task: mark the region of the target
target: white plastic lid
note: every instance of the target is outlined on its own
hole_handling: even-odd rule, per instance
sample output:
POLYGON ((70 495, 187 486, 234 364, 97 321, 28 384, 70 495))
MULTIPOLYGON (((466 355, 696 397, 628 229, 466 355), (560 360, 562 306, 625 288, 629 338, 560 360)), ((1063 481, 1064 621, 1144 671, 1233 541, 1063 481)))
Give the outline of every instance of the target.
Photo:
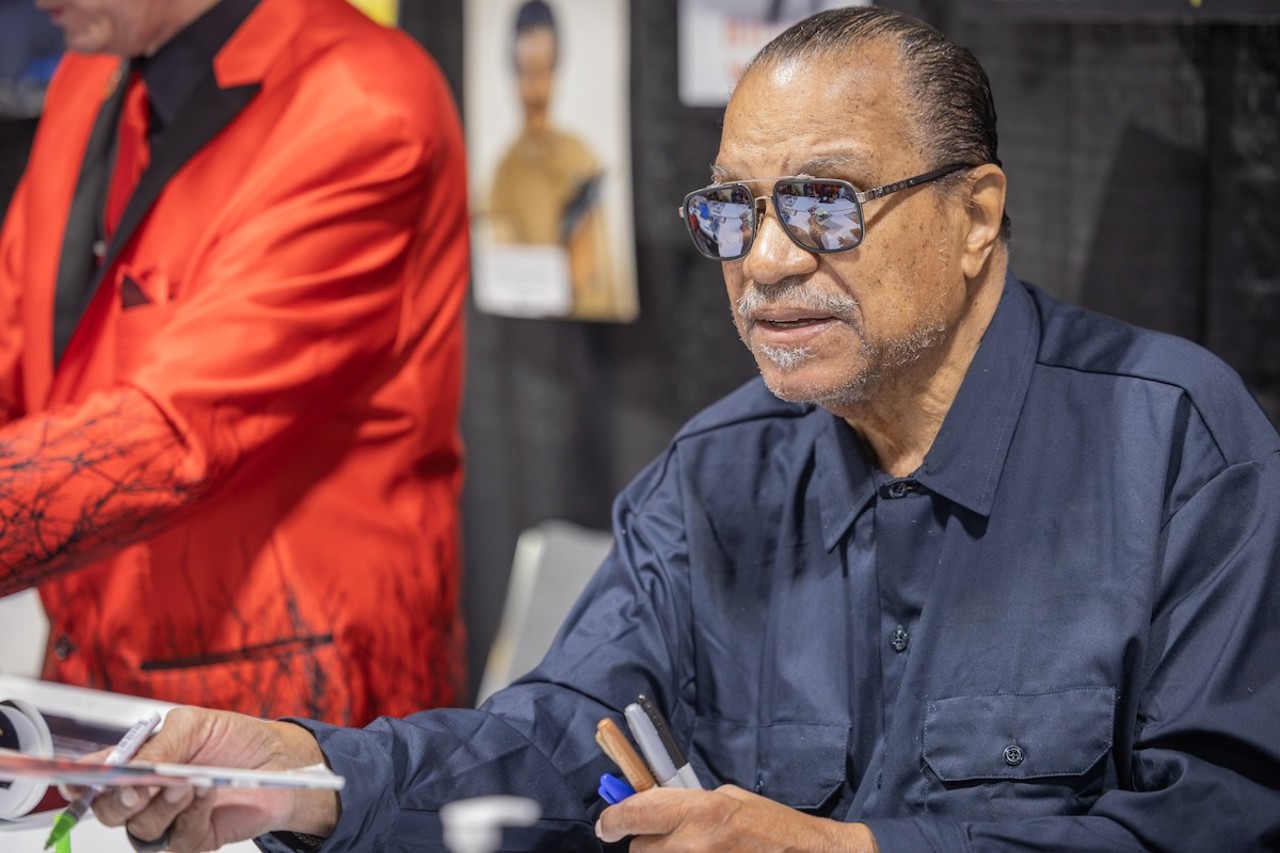
POLYGON ((451 853, 494 853, 502 847, 502 829, 507 826, 528 826, 537 821, 541 813, 540 805, 536 801, 520 797, 499 795, 459 800, 444 805, 440 811, 445 845, 451 853))
MULTIPOLYGON (((19 751, 25 754, 45 758, 53 756, 52 736, 45 720, 36 708, 24 700, 12 699, 0 702, 0 727, 10 731, 16 738, 19 751)), ((11 780, 6 787, 0 787, 0 819, 13 820, 25 816, 42 801, 48 789, 47 783, 32 779, 11 780)))

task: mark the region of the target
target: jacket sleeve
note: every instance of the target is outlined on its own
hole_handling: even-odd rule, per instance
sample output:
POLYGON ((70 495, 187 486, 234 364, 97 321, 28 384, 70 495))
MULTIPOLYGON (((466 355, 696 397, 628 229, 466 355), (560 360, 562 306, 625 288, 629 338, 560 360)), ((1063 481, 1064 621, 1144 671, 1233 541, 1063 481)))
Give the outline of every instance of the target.
MULTIPOLYGON (((267 463, 306 428, 333 416, 340 406, 386 379, 414 330, 400 328, 409 280, 406 270, 420 240, 457 241, 457 223, 423 222, 439 168, 460 164, 461 156, 440 149, 457 143, 449 132, 428 130, 431 121, 448 128, 446 118, 416 119, 405 109, 380 111, 363 103, 360 133, 341 120, 322 122, 296 139, 287 151, 270 152, 268 166, 246 177, 228 210, 218 211, 219 238, 202 259, 192 297, 178 304, 119 386, 93 394, 80 404, 13 421, 0 429, 0 592, 10 592, 97 557, 172 522, 180 512, 214 493, 233 475, 267 463)), ((449 288, 448 299, 461 298, 461 288, 449 288)))
POLYGON ((0 427, 21 415, 20 362, 23 337, 21 322, 20 294, 23 281, 18 268, 18 248, 25 238, 21 231, 25 226, 22 215, 18 211, 24 206, 26 179, 19 182, 10 201, 0 232, 0 427))
POLYGON ((1168 521, 1159 603, 1151 628, 1150 658, 1145 665, 1128 780, 1099 797, 1088 815, 993 823, 950 823, 914 818, 867 820, 883 853, 904 850, 1261 850, 1280 845, 1280 587, 1280 525, 1276 525, 1276 507, 1280 507, 1280 454, 1229 466, 1202 487, 1168 521))

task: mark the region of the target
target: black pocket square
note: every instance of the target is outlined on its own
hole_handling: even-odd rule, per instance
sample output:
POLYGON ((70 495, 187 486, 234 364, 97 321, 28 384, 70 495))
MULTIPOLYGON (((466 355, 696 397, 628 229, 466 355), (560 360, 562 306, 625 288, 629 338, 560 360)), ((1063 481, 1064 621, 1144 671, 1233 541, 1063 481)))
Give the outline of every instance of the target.
POLYGON ((121 287, 121 300, 122 308, 127 309, 142 305, 147 305, 153 302, 134 279, 126 275, 123 280, 121 287))

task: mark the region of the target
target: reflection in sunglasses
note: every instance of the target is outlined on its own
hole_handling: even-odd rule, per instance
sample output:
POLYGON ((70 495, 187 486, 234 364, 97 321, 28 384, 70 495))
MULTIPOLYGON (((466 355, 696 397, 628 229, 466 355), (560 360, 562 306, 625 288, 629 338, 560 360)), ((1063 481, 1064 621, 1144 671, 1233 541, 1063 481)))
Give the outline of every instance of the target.
POLYGON ((769 180, 775 181, 771 195, 779 220, 790 239, 803 248, 819 252, 836 252, 857 247, 863 239, 865 227, 860 203, 930 182, 970 166, 963 164, 952 164, 916 176, 861 192, 847 181, 829 178, 785 177, 711 186, 688 194, 680 209, 696 247, 704 256, 723 261, 739 259, 750 250, 757 228, 756 203, 767 197, 754 197, 746 184, 769 180))

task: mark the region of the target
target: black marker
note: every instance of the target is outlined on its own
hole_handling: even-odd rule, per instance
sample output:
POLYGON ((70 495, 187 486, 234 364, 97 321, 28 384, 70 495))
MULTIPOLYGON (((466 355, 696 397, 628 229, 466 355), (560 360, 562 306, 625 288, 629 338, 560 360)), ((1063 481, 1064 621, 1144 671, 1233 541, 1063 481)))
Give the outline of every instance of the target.
POLYGON ((676 769, 674 783, 680 787, 692 789, 702 789, 700 782, 676 740, 663 714, 646 694, 640 693, 635 700, 652 722, 662 744, 676 769))

